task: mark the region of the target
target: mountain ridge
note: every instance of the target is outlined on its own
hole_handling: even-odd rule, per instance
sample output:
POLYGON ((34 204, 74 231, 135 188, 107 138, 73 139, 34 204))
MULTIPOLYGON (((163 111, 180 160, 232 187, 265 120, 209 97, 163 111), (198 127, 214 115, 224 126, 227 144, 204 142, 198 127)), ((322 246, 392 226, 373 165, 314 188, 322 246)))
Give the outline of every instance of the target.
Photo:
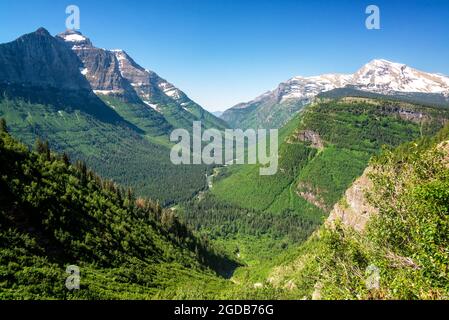
POLYGON ((64 41, 73 52, 79 57, 83 64, 81 72, 90 83, 94 92, 100 97, 105 96, 116 97, 128 103, 140 103, 151 110, 164 116, 173 127, 192 127, 188 123, 194 121, 203 121, 205 126, 223 129, 227 126, 223 121, 208 112, 195 102, 190 99, 185 93, 166 80, 162 78, 156 73, 139 65, 125 50, 119 49, 110 50, 97 48, 93 45, 91 40, 78 31, 68 30, 55 36, 64 41))
POLYGON ((213 122, 223 123, 216 118, 208 115, 198 105, 197 116, 174 103, 164 106, 164 115, 143 103, 128 81, 122 77, 115 53, 93 47, 91 41, 79 33, 67 32, 70 42, 52 36, 43 28, 8 43, 0 45, 0 114, 11 126, 11 133, 22 142, 31 147, 37 138, 47 140, 52 148, 60 152, 66 152, 73 160, 82 160, 104 177, 111 179, 124 186, 133 188, 139 195, 153 197, 165 205, 190 197, 205 188, 204 166, 186 167, 173 165, 170 160, 170 132, 175 128, 192 129, 192 122, 206 119, 204 126, 215 126, 213 122), (95 90, 123 90, 120 94, 114 95, 95 93, 95 90), (74 46, 87 48, 80 50, 79 55, 72 50, 74 46), (91 69, 91 78, 85 68, 86 63, 91 69))
POLYGON ((395 96, 396 94, 415 93, 439 95, 449 103, 449 77, 439 74, 423 72, 405 65, 382 59, 374 59, 362 67, 353 74, 327 74, 308 77, 296 76, 280 84, 276 89, 267 92, 246 103, 240 103, 225 111, 221 117, 233 127, 241 126, 245 128, 251 127, 268 126, 279 127, 286 123, 294 114, 302 109, 305 105, 310 103, 317 95, 337 89, 350 88, 366 92, 395 96))

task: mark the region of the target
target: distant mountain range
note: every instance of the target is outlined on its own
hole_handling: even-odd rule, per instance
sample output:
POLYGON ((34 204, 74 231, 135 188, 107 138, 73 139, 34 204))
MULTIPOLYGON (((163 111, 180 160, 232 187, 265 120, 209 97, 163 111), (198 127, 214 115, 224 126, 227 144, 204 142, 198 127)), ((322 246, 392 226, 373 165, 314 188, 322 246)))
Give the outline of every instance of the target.
POLYGON ((221 118, 228 122, 232 127, 246 128, 251 127, 280 127, 288 121, 297 112, 314 99, 317 95, 337 89, 343 88, 389 96, 405 96, 418 102, 431 101, 436 101, 449 104, 449 77, 442 75, 423 72, 412 68, 405 65, 384 60, 373 60, 351 75, 341 74, 331 74, 309 77, 295 77, 281 84, 274 90, 263 94, 248 103, 241 103, 225 111, 221 118))
POLYGON ((216 111, 211 113, 217 117, 221 117, 221 115, 225 112, 221 111, 216 111))

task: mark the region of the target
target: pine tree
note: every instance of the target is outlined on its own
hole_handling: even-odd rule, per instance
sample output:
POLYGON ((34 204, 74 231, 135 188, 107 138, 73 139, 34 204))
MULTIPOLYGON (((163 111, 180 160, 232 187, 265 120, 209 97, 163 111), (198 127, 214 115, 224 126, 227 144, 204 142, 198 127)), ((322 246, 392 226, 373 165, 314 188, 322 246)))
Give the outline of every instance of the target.
POLYGON ((38 154, 42 154, 46 153, 45 146, 44 142, 38 137, 35 142, 35 150, 38 154))
POLYGON ((78 169, 80 181, 81 185, 86 185, 87 183, 87 168, 86 164, 82 161, 78 160, 76 163, 76 168, 78 169))
POLYGON ((0 118, 0 132, 8 133, 7 126, 6 122, 4 118, 0 118))
POLYGON ((62 160, 66 166, 69 166, 70 165, 70 161, 69 156, 65 153, 63 153, 62 158, 62 160))

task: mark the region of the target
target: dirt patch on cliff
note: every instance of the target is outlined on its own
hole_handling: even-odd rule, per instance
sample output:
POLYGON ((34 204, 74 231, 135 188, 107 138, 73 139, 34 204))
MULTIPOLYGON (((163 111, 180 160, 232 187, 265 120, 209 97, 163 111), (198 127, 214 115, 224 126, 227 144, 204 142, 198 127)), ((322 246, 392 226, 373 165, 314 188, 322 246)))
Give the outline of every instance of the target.
POLYGON ((325 204, 323 200, 318 196, 319 192, 319 190, 315 190, 314 188, 309 185, 304 183, 300 183, 298 186, 298 190, 296 191, 297 195, 301 197, 306 200, 306 201, 327 212, 330 210, 325 204))

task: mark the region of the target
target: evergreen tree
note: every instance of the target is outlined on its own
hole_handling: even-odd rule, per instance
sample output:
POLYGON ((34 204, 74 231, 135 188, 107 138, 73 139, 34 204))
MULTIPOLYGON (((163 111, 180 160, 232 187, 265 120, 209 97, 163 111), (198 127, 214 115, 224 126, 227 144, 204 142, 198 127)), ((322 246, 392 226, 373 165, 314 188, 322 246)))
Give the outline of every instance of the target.
POLYGON ((69 156, 65 153, 63 153, 62 158, 62 160, 66 166, 69 166, 70 165, 70 161, 69 156))
POLYGON ((8 133, 7 126, 6 122, 4 118, 0 118, 0 132, 8 133))
POLYGON ((35 144, 35 149, 38 154, 45 155, 48 161, 49 159, 50 161, 50 150, 48 141, 43 142, 40 138, 37 138, 35 144))

